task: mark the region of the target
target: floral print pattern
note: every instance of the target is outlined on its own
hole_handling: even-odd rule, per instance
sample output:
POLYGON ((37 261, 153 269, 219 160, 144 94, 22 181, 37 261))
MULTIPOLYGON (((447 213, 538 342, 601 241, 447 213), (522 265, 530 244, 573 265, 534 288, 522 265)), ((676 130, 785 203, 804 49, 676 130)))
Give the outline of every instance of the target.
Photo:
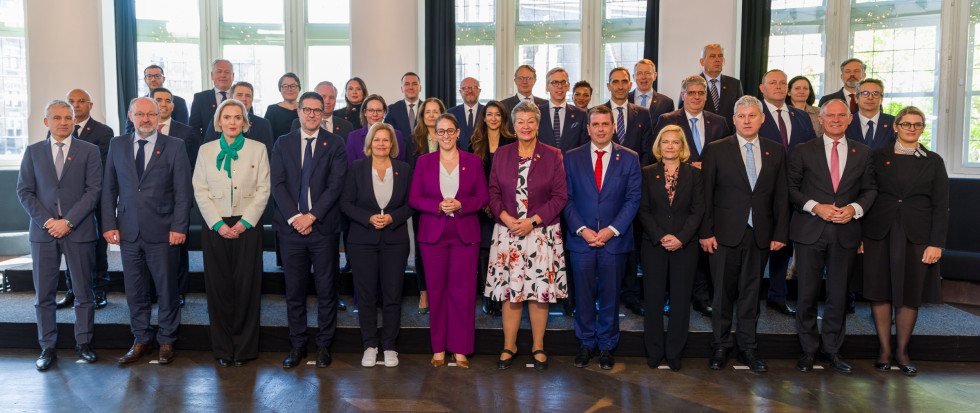
POLYGON ((671 173, 666 165, 664 167, 665 184, 665 188, 667 192, 669 200, 669 204, 673 205, 672 204, 676 190, 679 167, 678 167, 671 173))

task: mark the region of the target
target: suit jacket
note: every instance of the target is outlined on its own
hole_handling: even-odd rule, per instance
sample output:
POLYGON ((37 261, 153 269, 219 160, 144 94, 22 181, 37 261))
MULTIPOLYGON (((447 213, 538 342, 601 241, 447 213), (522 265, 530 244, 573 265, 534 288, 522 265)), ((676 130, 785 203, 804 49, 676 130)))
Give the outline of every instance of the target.
POLYGON ((822 107, 825 102, 836 99, 844 101, 845 103, 849 105, 849 101, 847 100, 847 96, 845 96, 843 89, 838 89, 836 92, 822 96, 819 100, 817 106, 818 108, 822 107))
MULTIPOLYGON (((332 119, 332 126, 333 130, 331 132, 341 137, 346 144, 348 134, 354 130, 353 125, 339 116, 333 114, 332 119)), ((290 132, 297 130, 301 128, 301 123, 298 118, 294 119, 290 127, 290 132)))
POLYGON ((383 208, 378 204, 373 187, 372 159, 365 158, 357 161, 351 165, 341 199, 341 209, 350 220, 349 243, 374 245, 383 244, 408 244, 409 237, 407 221, 414 213, 408 202, 413 173, 412 168, 405 162, 392 159, 393 185, 391 199, 383 208), (383 211, 392 216, 392 223, 380 230, 370 224, 370 217, 383 211))
POLYGON ((745 164, 742 158, 737 137, 733 135, 709 144, 702 159, 702 171, 704 187, 705 213, 699 230, 701 239, 715 237, 719 244, 734 247, 741 243, 751 210, 757 248, 769 250, 771 240, 786 244, 788 240, 789 210, 786 177, 786 157, 782 145, 767 139, 756 139, 762 160, 761 165, 757 165, 759 174, 754 190, 749 183, 745 164))
POLYGON ((169 136, 181 139, 183 141, 189 161, 189 167, 195 165, 198 152, 201 145, 201 138, 189 125, 172 120, 170 125, 169 136))
POLYGON ((638 216, 643 229, 643 237, 658 245, 661 239, 668 234, 673 235, 685 245, 695 239, 704 214, 703 182, 700 169, 686 163, 680 163, 673 202, 670 201, 665 185, 666 181, 663 163, 659 162, 642 168, 642 196, 638 216))
MULTIPOLYGON (((346 154, 341 137, 320 128, 314 145, 312 174, 310 178, 309 195, 312 206, 310 212, 317 218, 313 224, 313 229, 324 235, 339 234, 342 220, 339 204, 339 199, 343 189, 347 171, 346 154)), ((288 222, 290 218, 301 213, 299 209, 300 189, 303 175, 301 150, 306 143, 302 136, 302 132, 297 130, 279 138, 274 145, 270 172, 272 192, 277 207, 273 216, 273 227, 281 237, 299 241, 307 238, 296 231, 288 222)))
MULTIPOLYGON (((568 198, 566 177, 562 153, 556 148, 537 142, 527 176, 528 202, 527 217, 540 216, 543 225, 548 226, 558 223, 560 216, 568 198)), ((498 224, 504 225, 499 218, 501 212, 506 211, 511 217, 517 217, 517 201, 516 196, 519 164, 518 149, 519 141, 505 146, 499 146, 495 152, 491 169, 489 183, 490 209, 498 224)))
MULTIPOLYGON (((366 126, 349 133, 346 142, 346 154, 349 165, 353 164, 354 161, 365 158, 364 148, 366 136, 368 132, 367 126, 366 126)), ((396 128, 395 132, 397 144, 399 148, 399 153, 396 160, 406 161, 409 151, 404 136, 412 136, 410 135, 404 135, 396 128)))
POLYGON ((447 220, 454 219, 460 241, 467 244, 479 244, 481 240, 479 220, 477 215, 488 202, 488 194, 481 160, 478 156, 459 150, 459 189, 454 198, 461 203, 461 209, 454 212, 454 217, 450 217, 439 211, 439 204, 444 198, 440 188, 439 168, 442 168, 438 151, 420 157, 413 175, 409 198, 409 205, 419 212, 420 218, 418 234, 418 242, 436 243, 442 235, 447 220))
MULTIPOLYGON (((400 131, 403 136, 412 136, 413 131, 408 115, 408 108, 404 98, 389 105, 384 121, 386 123, 390 124, 396 131, 400 131)), ((419 99, 414 108, 416 115, 421 111, 420 107, 424 100, 419 99)))
MULTIPOLYGON (((188 109, 185 100, 179 96, 172 95, 172 101, 173 107, 171 115, 171 118, 185 125, 188 125, 189 117, 188 109)), ((125 128, 125 133, 130 134, 134 132, 135 128, 131 120, 127 118, 125 128)))
POLYGON ((709 143, 730 136, 731 132, 723 117, 706 111, 702 111, 704 131, 702 153, 698 153, 690 123, 684 110, 680 109, 660 116, 653 131, 648 137, 648 142, 643 144, 644 151, 641 155, 641 162, 645 159, 644 166, 657 162, 656 158, 653 154, 652 149, 653 144, 660 131, 669 125, 677 125, 683 129, 690 152, 687 162, 700 162, 704 151, 709 143))
POLYGON ((567 247, 570 251, 586 253, 593 249, 583 238, 575 233, 580 228, 585 227, 597 232, 603 228, 613 226, 619 232, 619 236, 613 236, 602 248, 613 254, 627 253, 634 250, 632 222, 640 205, 641 197, 641 173, 638 154, 623 146, 612 142, 609 162, 606 168, 601 192, 597 187, 591 155, 591 142, 567 152, 564 160, 568 201, 562 212, 568 224, 567 247))
POLYGON ((852 115, 852 120, 845 132, 845 137, 868 146, 873 150, 884 148, 890 148, 894 145, 896 140, 894 126, 895 117, 891 115, 881 112, 879 116, 879 120, 875 126, 872 143, 866 142, 865 135, 862 131, 861 118, 856 114, 852 115))
POLYGON ((225 217, 239 216, 251 225, 258 225, 270 196, 270 166, 265 144, 246 138, 243 148, 238 151, 238 159, 232 161, 232 176, 230 180, 226 170, 217 168, 216 160, 221 148, 218 140, 205 143, 201 146, 192 179, 195 198, 207 228, 212 228, 225 217))
MULTIPOLYGON (((721 84, 719 90, 720 105, 716 106, 710 94, 710 83, 703 72, 699 74, 709 82, 706 89, 707 94, 704 108, 703 110, 719 115, 726 119, 730 129, 734 131, 734 106, 736 101, 744 95, 741 83, 738 79, 725 75, 721 75, 720 80, 721 84)), ((683 108, 683 100, 679 99, 679 108, 683 108)))
MULTIPOLYGON (((243 133, 246 138, 259 142, 265 145, 267 155, 271 156, 273 146, 275 142, 275 138, 272 133, 271 123, 267 120, 255 114, 251 113, 248 114, 250 126, 248 131, 243 133)), ((220 131, 216 131, 213 127, 209 127, 202 143, 206 143, 217 140, 221 135, 220 131)))
POLYGON ((627 123, 625 137, 622 143, 618 141, 618 135, 615 134, 616 120, 618 115, 618 111, 612 108, 610 100, 603 104, 613 110, 614 142, 622 145, 638 154, 643 153, 643 145, 645 141, 653 142, 649 137, 654 126, 648 109, 629 103, 626 110, 627 114, 627 123))
MULTIPOLYGON (((189 115, 189 125, 202 136, 207 137, 207 129, 213 129, 213 123, 214 115, 218 104, 213 87, 194 94, 191 109, 189 115)), ((229 98, 231 97, 229 90, 229 98)))
POLYGON ((70 222, 75 227, 64 237, 71 242, 94 242, 101 235, 97 233, 95 218, 95 209, 100 197, 102 181, 102 168, 98 146, 74 138, 67 152, 61 178, 57 178, 51 147, 51 138, 29 145, 25 150, 18 177, 17 188, 18 199, 31 219, 28 239, 32 242, 50 242, 55 240, 43 226, 50 219, 58 219, 58 202, 61 202, 62 217, 70 222))
POLYGON ((360 105, 356 105, 352 107, 345 107, 338 109, 334 110, 334 116, 339 117, 345 120, 351 124, 354 130, 360 129, 363 125, 361 124, 360 113, 360 105))
POLYGON ((469 141, 476 124, 483 115, 484 105, 478 103, 474 115, 474 124, 472 129, 467 123, 467 113, 465 104, 461 104, 448 109, 446 112, 455 116, 460 125, 460 133, 458 143, 458 148, 461 150, 468 151, 469 147, 469 141))
MULTIPOLYGON (((510 125, 513 132, 513 117, 511 116, 514 108, 523 100, 515 94, 499 101, 506 107, 508 118, 512 119, 511 120, 510 125)), ((533 102, 536 106, 540 106, 548 103, 549 100, 534 96, 533 98, 533 102)))
POLYGON ((141 236, 148 243, 169 243, 169 232, 188 234, 192 194, 191 172, 184 141, 159 133, 141 179, 137 175, 133 147, 135 134, 116 136, 112 141, 104 175, 101 208, 102 231, 119 230, 120 241, 134 242, 141 236))
MULTIPOLYGON (((791 127, 787 156, 791 156, 797 145, 817 138, 809 114, 802 110, 792 107, 789 105, 783 105, 790 115, 791 127)), ((782 139, 778 127, 778 121, 775 117, 775 113, 770 113, 768 106, 764 102, 762 106, 765 117, 764 121, 759 131, 760 137, 769 139, 782 145, 782 139)))
POLYGON ((561 140, 560 145, 556 145, 553 130, 553 122, 554 112, 549 112, 550 103, 547 103, 538 107, 542 114, 542 119, 539 123, 538 140, 545 144, 560 149, 564 155, 571 149, 577 148, 590 141, 587 128, 588 124, 588 117, 586 111, 570 103, 565 105, 564 116, 564 123, 561 134, 561 140))
POLYGON ((793 216, 790 229, 790 239, 796 243, 811 244, 817 241, 826 225, 839 225, 837 233, 839 243, 846 248, 857 248, 861 241, 861 223, 856 219, 844 224, 832 224, 802 209, 808 201, 813 200, 820 204, 829 204, 842 207, 852 203, 858 204, 865 212, 869 211, 876 196, 877 192, 872 169, 870 148, 852 140, 845 139, 848 153, 838 188, 834 191, 823 138, 804 143, 790 158, 787 173, 790 200, 793 207, 793 216))
POLYGON ((945 166, 942 157, 928 150, 926 158, 916 158, 908 170, 897 169, 891 161, 908 156, 895 154, 892 147, 875 150, 872 156, 872 164, 878 191, 873 205, 862 220, 862 234, 864 238, 881 240, 887 236, 896 220, 900 222, 910 243, 945 248, 949 221, 949 184, 945 166))
MULTIPOLYGON (((667 96, 659 93, 655 91, 651 91, 653 96, 647 100, 648 105, 647 108, 650 112, 651 119, 655 122, 662 115, 671 112, 675 110, 674 101, 667 96)), ((629 92, 628 101, 633 103, 634 101, 636 91, 635 89, 629 92)))
MULTIPOLYGON (((112 128, 103 123, 97 121, 89 117, 84 130, 80 130, 76 137, 81 140, 98 146, 100 153, 100 157, 103 168, 106 161, 111 139, 115 136, 112 128)), ((50 132, 48 136, 50 139, 50 132)))

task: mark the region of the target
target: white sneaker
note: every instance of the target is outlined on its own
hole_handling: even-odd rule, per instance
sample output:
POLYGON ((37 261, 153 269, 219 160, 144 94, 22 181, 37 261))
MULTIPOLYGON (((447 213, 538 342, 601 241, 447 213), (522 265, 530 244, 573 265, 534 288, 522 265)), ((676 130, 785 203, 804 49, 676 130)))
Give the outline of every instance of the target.
POLYGON ((361 363, 362 367, 374 367, 376 364, 378 351, 376 347, 371 347, 364 350, 364 352, 361 363))
POLYGON ((399 362, 398 357, 398 353, 393 350, 385 350, 384 353, 384 363, 386 367, 394 367, 398 366, 399 362))

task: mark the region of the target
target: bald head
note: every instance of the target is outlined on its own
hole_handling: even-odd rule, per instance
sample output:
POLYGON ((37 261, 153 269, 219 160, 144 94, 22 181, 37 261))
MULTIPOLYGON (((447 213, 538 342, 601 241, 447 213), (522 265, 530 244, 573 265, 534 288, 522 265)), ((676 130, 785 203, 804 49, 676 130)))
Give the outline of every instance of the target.
POLYGON ((93 106, 91 95, 85 89, 73 89, 66 95, 66 99, 73 109, 75 116, 75 123, 77 124, 85 121, 89 118, 91 110, 93 106))
POLYGON ((157 126, 159 123, 159 110, 156 101, 147 97, 140 97, 132 100, 129 107, 128 115, 134 126, 137 134, 141 137, 145 138, 150 136, 157 131, 157 126))

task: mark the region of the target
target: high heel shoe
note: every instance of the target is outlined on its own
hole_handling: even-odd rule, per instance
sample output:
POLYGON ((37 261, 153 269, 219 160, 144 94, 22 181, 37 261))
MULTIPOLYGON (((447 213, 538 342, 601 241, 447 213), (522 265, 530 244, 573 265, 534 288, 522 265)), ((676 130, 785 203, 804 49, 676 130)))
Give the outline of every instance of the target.
POLYGON ((453 353, 452 358, 455 362, 458 367, 464 368, 468 369, 470 367, 469 360, 464 357, 466 356, 459 355, 464 358, 461 359, 457 357, 457 354, 453 353))
POLYGON ((507 349, 503 349, 500 354, 509 354, 511 357, 507 359, 499 359, 497 362, 497 370, 505 370, 511 367, 516 356, 515 353, 507 349))
POLYGON ((445 364, 445 358, 441 359, 436 359, 434 354, 430 362, 431 363, 433 367, 439 367, 445 364))

